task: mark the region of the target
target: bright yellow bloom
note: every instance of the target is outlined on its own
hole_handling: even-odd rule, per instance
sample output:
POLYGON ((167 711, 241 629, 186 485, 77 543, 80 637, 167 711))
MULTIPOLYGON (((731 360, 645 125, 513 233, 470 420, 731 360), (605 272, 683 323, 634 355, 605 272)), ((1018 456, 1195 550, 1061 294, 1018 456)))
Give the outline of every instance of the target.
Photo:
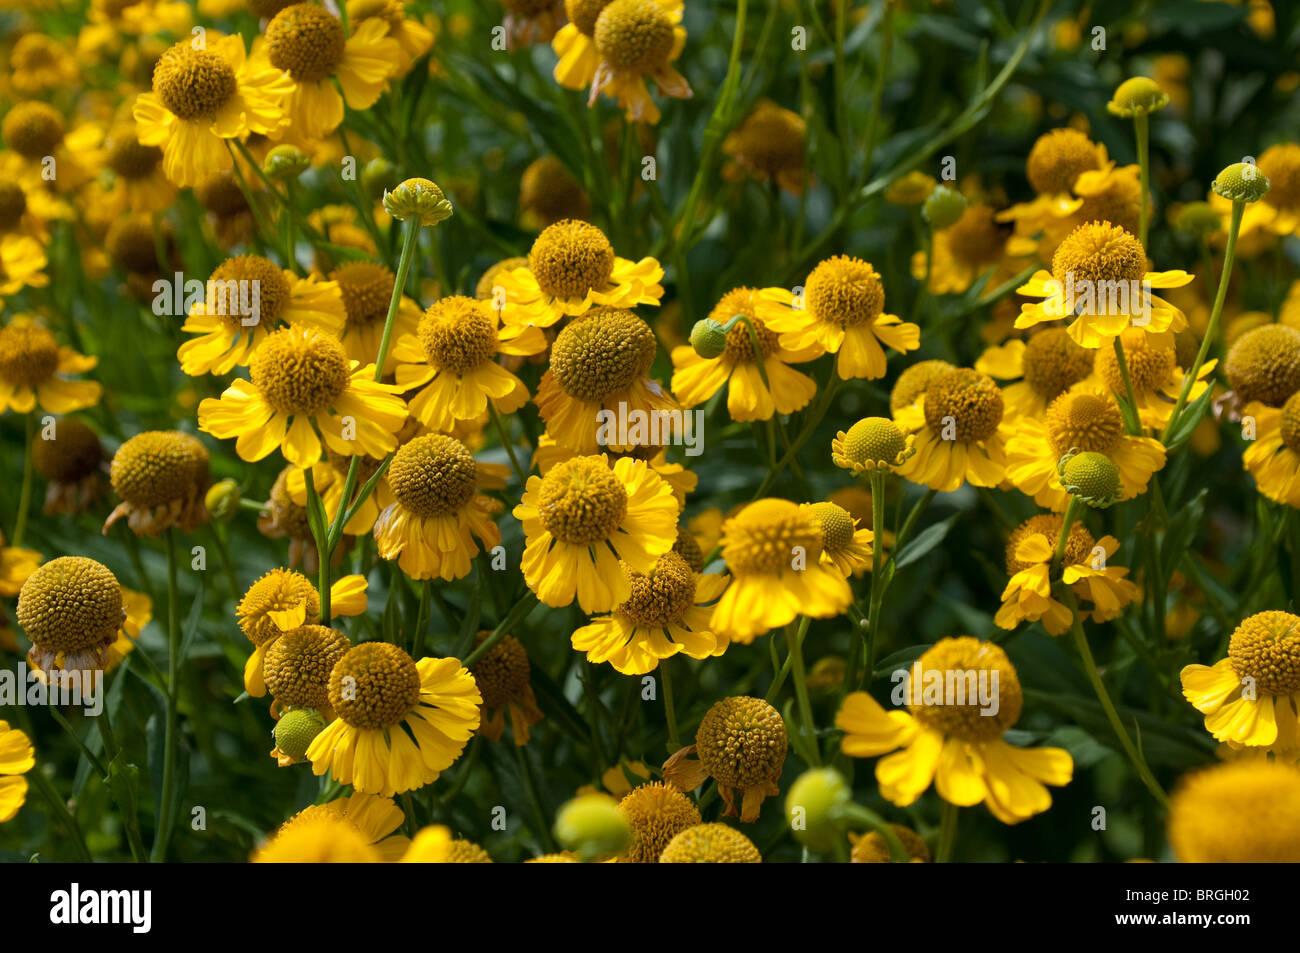
MULTIPOLYGON (((1012 257, 1005 230, 998 227, 993 209, 986 205, 975 203, 969 205, 956 223, 934 233, 933 260, 929 267, 930 275, 929 291, 935 294, 963 294, 986 272, 997 269, 987 284, 995 288, 1004 272, 1008 279, 1013 272, 1009 270, 1007 258, 1012 257)), ((924 280, 926 273, 925 251, 919 250, 912 257, 912 276, 924 280)))
POLYGON ((686 39, 686 31, 681 25, 684 6, 683 0, 609 0, 596 17, 592 34, 598 59, 592 79, 588 106, 593 105, 602 92, 618 101, 628 120, 633 122, 658 123, 661 113, 648 93, 645 78, 652 77, 662 95, 681 99, 692 98, 693 92, 685 77, 670 65, 681 55, 686 39))
POLYGON ((44 272, 48 260, 44 249, 40 242, 27 234, 7 233, 0 237, 0 295, 13 295, 25 287, 39 288, 48 286, 50 279, 44 272))
POLYGON ((1041 418, 1051 401, 1091 374, 1094 367, 1094 355, 1103 353, 1077 346, 1062 326, 1039 329, 1027 340, 1014 338, 986 349, 974 365, 976 370, 1000 381, 1015 381, 1002 388, 1006 419, 1011 421, 1024 416, 1041 418))
POLYGON ((693 791, 712 777, 718 783, 718 792, 727 808, 723 816, 737 816, 735 796, 739 792, 741 803, 739 818, 744 824, 758 820, 762 801, 777 794, 789 743, 787 728, 779 712, 766 700, 745 696, 733 696, 716 701, 702 719, 696 733, 695 743, 674 753, 664 765, 664 778, 684 791, 693 791), (689 759, 692 754, 698 755, 698 760, 689 759))
MULTIPOLYGON (((370 261, 350 261, 334 269, 327 277, 337 285, 342 297, 347 319, 340 336, 350 358, 356 361, 373 364, 379 352, 395 282, 395 275, 385 266, 370 261)), ((392 345, 406 335, 417 333, 421 313, 418 305, 404 293, 400 298, 383 370, 385 377, 392 374, 398 361, 392 345)))
POLYGON ((21 730, 11 728, 8 722, 0 720, 0 823, 12 820, 26 800, 27 782, 22 776, 35 766, 34 750, 28 738, 21 730))
POLYGON ((1184 863, 1294 863, 1300 860, 1300 771, 1293 765, 1253 759, 1235 760, 1202 769, 1181 779, 1171 798, 1168 825, 1169 842, 1176 857, 1184 863))
POLYGON ((1274 408, 1256 400, 1248 404, 1243 411, 1243 425, 1252 425, 1254 439, 1249 442, 1243 454, 1243 466, 1255 478, 1259 491, 1271 500, 1294 507, 1300 507, 1300 401, 1298 392, 1286 400, 1281 408, 1274 408))
POLYGON ((559 60, 554 69, 554 76, 559 85, 569 89, 578 90, 588 87, 594 78, 600 59, 594 40, 595 26, 600 13, 607 4, 609 0, 564 0, 565 12, 569 21, 556 32, 552 41, 552 47, 559 60))
POLYGON ((812 512, 820 527, 822 535, 821 564, 833 567, 845 577, 862 575, 873 568, 872 542, 874 537, 871 529, 858 527, 858 521, 842 507, 832 502, 802 504, 812 512))
MULTIPOLYGON (((605 452, 613 461, 623 457, 644 461, 648 467, 671 487, 679 505, 684 507, 687 495, 695 490, 698 484, 698 476, 680 464, 669 462, 664 448, 651 444, 617 451, 606 448, 605 452)), ((538 439, 532 462, 540 475, 545 476, 555 465, 583 454, 578 451, 559 445, 548 433, 543 433, 538 439)))
MULTIPOLYGON (((1146 429, 1161 430, 1168 422, 1185 381, 1186 371, 1179 366, 1177 350, 1172 340, 1162 340, 1162 336, 1150 335, 1139 329, 1129 327, 1119 335, 1141 424, 1146 429)), ((1126 395, 1126 386, 1113 347, 1096 349, 1092 381, 1107 386, 1115 394, 1126 395)), ((1207 379, 1219 362, 1211 359, 1204 362, 1186 398, 1188 404, 1195 402, 1212 383, 1207 379)))
POLYGON ((406 15, 403 3, 398 0, 348 0, 347 5, 348 20, 355 30, 359 23, 372 18, 382 19, 388 26, 388 36, 396 41, 400 49, 395 76, 401 77, 409 73, 416 60, 428 53, 434 41, 434 32, 418 19, 406 15))
POLYGON ((52 334, 27 316, 19 315, 0 330, 0 413, 10 409, 19 413, 28 413, 38 405, 49 413, 63 414, 95 405, 100 399, 102 388, 98 382, 68 380, 63 375, 80 373, 93 369, 99 358, 82 355, 66 346, 59 345, 52 334))
POLYGON ((396 833, 405 820, 403 810, 389 798, 370 794, 354 793, 320 805, 308 806, 281 825, 251 858, 254 863, 296 863, 397 861, 412 844, 407 837, 396 833), (375 853, 361 849, 360 844, 372 848, 375 853))
MULTIPOLYGON (((1004 419, 1004 403, 1001 392, 990 377, 968 368, 956 368, 937 374, 927 385, 919 404, 924 422, 917 431, 914 446, 916 453, 898 467, 897 472, 909 480, 943 492, 952 492, 967 482, 975 486, 998 486, 1005 476, 1007 442, 1013 432, 1008 421, 1004 419)), ((905 415, 899 415, 899 424, 903 427, 905 415)))

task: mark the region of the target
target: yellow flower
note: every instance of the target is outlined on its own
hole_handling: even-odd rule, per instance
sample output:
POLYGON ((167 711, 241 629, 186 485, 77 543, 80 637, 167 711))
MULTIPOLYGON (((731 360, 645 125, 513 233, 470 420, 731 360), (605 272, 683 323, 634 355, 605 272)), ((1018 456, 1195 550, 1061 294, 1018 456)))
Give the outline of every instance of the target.
POLYGON ((505 292, 505 303, 500 319, 507 325, 533 325, 544 328, 559 322, 563 317, 580 315, 598 305, 625 309, 644 304, 657 306, 664 290, 659 283, 663 276, 663 269, 655 259, 648 257, 636 262, 617 257, 605 234, 593 224, 575 220, 563 220, 545 228, 534 242, 526 266, 502 271, 496 277, 497 286, 505 292))
MULTIPOLYGON (((1166 341, 1160 336, 1149 335, 1140 329, 1128 328, 1119 335, 1142 427, 1158 431, 1167 424, 1185 381, 1185 371, 1179 364, 1177 349, 1172 340, 1166 341)), ((1116 394, 1126 394, 1126 386, 1113 347, 1096 349, 1093 382, 1109 387, 1116 394)), ((1188 405, 1197 400, 1212 383, 1207 379, 1217 365, 1218 361, 1211 359, 1204 362, 1186 398, 1188 405)))
POLYGON ((25 96, 39 96, 50 91, 76 85, 80 77, 77 63, 65 43, 39 32, 31 32, 23 35, 14 43, 9 55, 10 81, 15 91, 25 96))
MULTIPOLYGON (((336 268, 328 274, 330 281, 336 284, 342 296, 346 318, 340 337, 350 358, 361 363, 373 363, 378 355, 395 282, 394 274, 383 265, 366 261, 351 261, 336 268)), ((395 342, 405 335, 416 333, 420 317, 419 306, 403 293, 395 318, 391 340, 395 342)), ((398 360, 391 345, 382 370, 386 376, 393 372, 398 360)))
POLYGON ((1229 383, 1239 400, 1247 403, 1258 401, 1270 407, 1281 407, 1300 387, 1300 330, 1285 324, 1264 324, 1246 331, 1233 341, 1224 362, 1224 369, 1229 383))
POLYGON ((561 86, 570 89, 579 90, 591 85, 601 58, 595 44, 594 35, 597 19, 609 0, 564 0, 564 6, 568 21, 556 32, 551 45, 559 60, 554 69, 554 77, 561 86))
POLYGON ((958 806, 971 806, 983 802, 1002 823, 1014 824, 1050 809, 1052 799, 1045 785, 1068 785, 1073 773, 1073 760, 1063 748, 1018 748, 1003 741, 1001 736, 1017 722, 1021 712, 1024 695, 1015 669, 1000 646, 965 636, 943 639, 920 657, 913 667, 907 687, 908 711, 886 711, 867 692, 854 692, 846 698, 835 722, 845 732, 841 749, 852 758, 889 754, 876 764, 876 777, 883 797, 902 808, 915 802, 933 783, 941 799, 958 806), (972 676, 994 686, 995 709, 963 695, 933 697, 924 688, 935 683, 952 685, 955 672, 958 686, 977 684, 972 676))
POLYGON ((198 405, 199 428, 221 439, 237 438, 236 450, 241 458, 253 463, 280 449, 289 462, 308 468, 321 460, 322 444, 338 454, 382 457, 398 446, 395 435, 407 418, 405 405, 397 395, 401 387, 373 382, 374 365, 360 366, 349 360, 339 340, 310 328, 289 327, 268 335, 250 358, 250 380, 236 379, 219 398, 207 398, 198 405))
POLYGON ((432 434, 414 438, 396 451, 386 476, 395 501, 378 514, 373 531, 379 557, 396 560, 403 571, 414 579, 441 578, 446 581, 462 578, 470 572, 472 558, 480 551, 475 536, 487 551, 500 544, 501 534, 492 519, 501 504, 476 492, 476 488, 491 478, 481 472, 469 450, 454 437, 432 434))
MULTIPOLYGON (((969 205, 956 223, 934 233, 929 290, 935 294, 960 294, 966 292, 987 270, 998 269, 988 285, 996 286, 998 276, 1007 271, 1006 262, 1009 252, 1006 231, 999 228, 992 208, 986 205, 974 203, 969 205)), ((927 265, 924 250, 915 252, 912 259, 912 276, 918 279, 925 279, 927 265)))
POLYGON ((674 368, 671 384, 674 393, 685 407, 694 407, 706 401, 724 385, 728 386, 728 414, 736 421, 769 420, 774 413, 789 414, 804 408, 816 393, 817 385, 811 377, 793 369, 788 365, 813 360, 824 352, 820 344, 815 344, 798 351, 783 346, 778 336, 757 317, 756 289, 741 287, 727 292, 710 313, 709 318, 723 324, 739 313, 745 315, 753 325, 763 362, 760 368, 747 325, 740 321, 727 332, 725 349, 717 358, 704 358, 689 344, 673 348, 671 356, 674 368))
POLYGON ((141 144, 163 147, 163 171, 176 186, 197 186, 207 177, 233 167, 227 142, 252 133, 275 134, 286 122, 278 101, 290 92, 290 79, 258 60, 247 59, 242 37, 208 35, 206 43, 196 38, 179 42, 164 52, 154 70, 152 91, 138 96, 133 109, 141 144))
POLYGON ((1205 728, 1215 739, 1234 748, 1264 748, 1284 755, 1300 749, 1300 723, 1296 720, 1300 702, 1300 617, 1287 612, 1267 610, 1244 619, 1230 636, 1227 657, 1210 666, 1195 664, 1184 667, 1180 674, 1184 697, 1205 716, 1205 728))
POLYGON ((434 33, 427 25, 412 17, 407 17, 401 0, 347 0, 348 19, 354 30, 359 23, 372 18, 382 19, 388 26, 388 36, 396 41, 400 49, 395 76, 401 77, 409 73, 416 60, 428 53, 434 41, 434 33))
POLYGON ((409 413, 423 425, 435 431, 450 431, 458 420, 476 420, 487 411, 489 401, 501 415, 514 413, 528 401, 529 393, 522 381, 496 361, 499 355, 530 356, 546 350, 546 339, 540 328, 500 324, 499 315, 487 302, 463 296, 450 296, 427 308, 414 332, 400 336, 391 351, 396 365, 396 382, 406 392, 419 390, 409 401, 409 413))
POLYGON ((822 535, 822 551, 820 559, 823 565, 832 566, 845 577, 862 575, 871 569, 873 564, 873 531, 868 528, 858 528, 858 521, 842 507, 832 502, 802 504, 811 510, 820 527, 822 535))
POLYGON ((1300 391, 1290 397, 1281 408, 1272 408, 1261 402, 1250 402, 1243 411, 1243 421, 1253 421, 1254 439, 1249 442, 1243 454, 1243 466, 1255 478, 1259 491, 1271 500, 1294 507, 1300 507, 1300 398, 1300 391))
POLYGON ((105 521, 103 533, 124 515, 134 533, 156 536, 174 525, 189 533, 208 519, 204 499, 211 481, 209 453, 203 444, 194 436, 178 431, 145 431, 130 438, 120 445, 112 460, 110 478, 114 490, 122 500, 105 521))
MULTIPOLYGON (((694 491, 698 484, 698 476, 680 464, 669 462, 664 448, 653 443, 617 451, 605 447, 605 454, 613 461, 624 457, 645 462, 649 469, 670 485, 680 507, 684 506, 687 494, 694 491)), ((532 462, 543 477, 557 464, 584 454, 580 452, 560 445, 547 433, 543 433, 538 439, 532 462)))
POLYGON ((1034 332, 1027 341, 1017 338, 987 348, 974 365, 976 370, 998 380, 1016 381, 1002 388, 1005 405, 1005 417, 1010 421, 1024 416, 1041 418, 1050 402, 1075 384, 1090 376, 1094 368, 1094 354, 1102 354, 1076 345, 1063 327, 1048 327, 1034 332))
POLYGON ((836 466, 846 469, 858 476, 880 469, 890 471, 902 466, 915 452, 912 446, 916 436, 904 432, 895 422, 883 417, 867 417, 856 422, 847 432, 839 431, 832 442, 832 460, 836 466))
POLYGON ((722 555, 734 579, 715 607, 711 621, 713 632, 747 645, 769 630, 788 624, 801 615, 816 618, 832 618, 844 612, 852 601, 852 592, 842 573, 821 561, 823 532, 820 523, 810 510, 786 500, 767 498, 749 504, 722 525, 722 555))
POLYGON ((659 863, 762 863, 761 853, 750 839, 737 830, 723 823, 716 822, 696 825, 679 832, 666 846, 660 856, 659 863))
POLYGON ((588 105, 593 105, 601 92, 616 99, 629 121, 653 124, 659 122, 660 112, 649 94, 644 78, 653 78, 662 95, 683 99, 693 96, 689 82, 670 64, 680 56, 686 40, 686 31, 681 25, 684 6, 683 0, 609 0, 596 17, 592 34, 598 58, 592 79, 588 105))
POLYGON ((618 858, 621 863, 657 863, 668 844, 681 831, 700 824, 702 819, 699 811, 694 802, 673 785, 660 782, 653 782, 636 787, 619 802, 617 810, 631 828, 631 844, 618 858))
POLYGON ((675 550, 661 555, 649 571, 640 572, 624 567, 630 583, 631 595, 610 614, 597 619, 573 632, 571 640, 574 650, 586 653, 587 660, 592 663, 609 662, 614 669, 625 675, 642 675, 656 669, 660 661, 681 653, 696 659, 721 656, 727 648, 728 640, 710 631, 711 606, 726 588, 729 576, 697 573, 675 550))
POLYGON ((664 777, 678 788, 689 791, 699 787, 710 777, 717 781, 719 794, 727 808, 723 816, 737 816, 735 794, 740 793, 741 806, 739 817, 744 824, 758 820, 762 801, 779 793, 778 783, 782 774, 789 741, 785 724, 779 712, 765 700, 746 696, 731 696, 716 702, 705 715, 697 729, 695 743, 673 754, 664 765, 664 777), (689 759, 693 753, 698 760, 689 759))
POLYGON ((254 351, 272 332, 285 325, 314 328, 340 337, 346 316, 339 284, 312 276, 304 279, 259 255, 247 254, 227 259, 213 272, 205 286, 205 300, 193 304, 181 330, 197 336, 180 344, 177 355, 183 371, 188 375, 226 374, 238 366, 247 366, 254 351))
POLYGON ((632 597, 632 584, 620 567, 620 560, 636 572, 650 572, 657 559, 673 547, 679 506, 670 487, 641 461, 623 458, 610 465, 606 456, 575 457, 556 465, 544 477, 530 476, 520 504, 512 512, 522 523, 527 542, 521 566, 528 586, 544 604, 560 609, 576 599, 585 613, 609 612, 632 597))
MULTIPOLYGON (((405 820, 402 810, 392 799, 371 794, 355 793, 320 805, 312 805, 300 811, 280 826, 253 856, 252 861, 259 863, 325 862, 348 862, 345 856, 329 856, 337 850, 318 835, 328 833, 339 838, 341 844, 363 843, 373 847, 380 860, 395 861, 402 857, 411 843, 408 838, 396 833, 405 820)), ((370 855, 360 851, 356 859, 370 855)))
POLYGON ((923 419, 915 438, 915 454, 898 467, 897 472, 911 481, 939 491, 952 492, 966 482, 976 486, 998 486, 1005 476, 1007 441, 1013 432, 1004 417, 1004 403, 1001 392, 990 377, 968 368, 954 368, 938 374, 930 380, 921 398, 920 409, 923 419))
POLYGON ((738 167, 761 181, 774 181, 784 189, 795 194, 803 193, 804 184, 805 122, 802 117, 768 99, 759 101, 751 112, 723 141, 722 149, 734 159, 738 167))
POLYGON ((95 405, 100 399, 102 388, 98 382, 68 380, 63 375, 79 373, 94 369, 99 358, 80 354, 68 347, 59 345, 52 334, 27 316, 19 315, 0 330, 0 412, 11 409, 19 413, 28 413, 38 405, 49 413, 63 414, 95 405))
POLYGON ((317 776, 330 772, 339 783, 352 785, 359 792, 389 796, 427 786, 458 758, 479 723, 481 696, 470 673, 455 658, 423 658, 417 663, 399 647, 384 642, 368 642, 352 647, 333 668, 329 683, 329 703, 338 716, 313 742, 306 753, 317 776))
POLYGON ((35 766, 34 752, 29 739, 21 730, 11 728, 8 722, 0 720, 0 823, 10 821, 25 803, 28 784, 22 776, 35 766))
MULTIPOLYGON (((495 741, 502 737, 508 711, 515 746, 523 746, 530 740, 530 727, 544 718, 530 683, 531 667, 527 652, 519 639, 507 634, 469 668, 482 696, 482 719, 478 733, 495 741)), ((491 633, 486 629, 476 634, 475 645, 480 645, 491 633)))
POLYGON ((1300 861, 1300 770, 1293 765, 1260 760, 1235 760, 1201 769, 1181 779, 1171 798, 1167 832, 1174 855, 1183 863, 1292 863, 1300 861))
MULTIPOLYGON (((310 471, 295 467, 290 468, 284 475, 284 490, 290 502, 296 507, 305 509, 308 502, 306 475, 310 472, 328 520, 333 521, 341 504, 346 475, 353 459, 359 459, 358 473, 354 489, 362 486, 373 477, 382 461, 366 455, 345 457, 327 450, 326 465, 312 467, 310 471)), ((352 517, 343 526, 344 535, 360 535, 371 531, 379 514, 395 501, 386 472, 374 486, 369 496, 360 504, 352 517)), ((304 555, 310 556, 312 546, 304 555)))
POLYGON ((0 295, 13 295, 25 287, 46 287, 51 279, 44 272, 48 259, 40 242, 28 235, 9 233, 0 236, 0 295))
POLYGON ((1072 451, 1104 454, 1119 468, 1123 492, 1121 499, 1131 499, 1146 491, 1152 475, 1165 466, 1166 450, 1154 437, 1127 435, 1119 406, 1109 387, 1084 382, 1051 401, 1042 418, 1020 417, 1014 423, 1014 434, 1006 443, 1006 475, 1020 491, 1032 497, 1039 505, 1061 512, 1067 507, 1068 499, 1057 470, 1060 459, 1072 451))

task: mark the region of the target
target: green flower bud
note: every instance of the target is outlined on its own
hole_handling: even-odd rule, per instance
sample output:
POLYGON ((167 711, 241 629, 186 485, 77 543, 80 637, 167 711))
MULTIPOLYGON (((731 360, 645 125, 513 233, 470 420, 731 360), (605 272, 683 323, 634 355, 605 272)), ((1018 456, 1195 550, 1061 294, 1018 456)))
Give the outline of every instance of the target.
POLYGON ((1203 237, 1220 229, 1223 220, 1221 215, 1210 203, 1197 201, 1185 204, 1179 211, 1174 221, 1175 229, 1194 237, 1203 237))
POLYGON ((840 820, 840 808, 849 803, 851 792, 845 779, 834 768, 827 767, 808 770, 796 780, 789 790, 786 801, 786 818, 796 839, 811 850, 820 853, 829 853, 845 836, 840 820))
POLYGON ((1230 200, 1252 203, 1263 197, 1270 190, 1270 181, 1254 163, 1241 162, 1232 164, 1221 171, 1214 181, 1212 188, 1215 193, 1230 200))
POLYGON ((263 164, 263 171, 269 178, 279 181, 284 181, 297 178, 311 166, 310 157, 295 145, 282 144, 275 147, 268 152, 263 164))
POLYGON ((326 726, 325 720, 316 710, 308 708, 297 708, 284 712, 276 724, 273 733, 277 747, 282 754, 295 761, 303 760, 309 746, 326 726))
POLYGON ((1091 452, 1079 453, 1073 450, 1059 460, 1058 472, 1063 488, 1068 492, 1094 508, 1107 508, 1122 496, 1122 484, 1119 469, 1110 459, 1101 453, 1091 452))
POLYGON ((416 216, 422 226, 434 226, 450 217, 453 213, 452 206, 438 186, 430 180, 422 178, 409 178, 384 195, 382 204, 391 216, 402 221, 416 216))
POLYGON ((602 860, 620 853, 632 844, 632 829, 613 798, 603 794, 589 794, 571 800, 562 806, 556 816, 553 832, 562 847, 574 851, 586 862, 602 860))
POLYGON ((932 191, 923 204, 923 215, 935 230, 943 230, 955 224, 961 219, 968 205, 966 198, 960 192, 945 185, 939 185, 932 191))
POLYGON ((239 507, 240 501, 240 492, 237 483, 231 479, 225 479, 211 485, 205 496, 205 505, 212 519, 217 522, 227 522, 233 518, 239 507))
POLYGON ((720 356, 725 352, 727 344, 727 332, 723 325, 711 318, 706 318, 696 322, 692 329, 690 336, 690 344, 699 356, 706 359, 714 359, 720 356))
POLYGON ((1163 109, 1169 104, 1169 97, 1154 80, 1146 77, 1133 77, 1123 82, 1116 90, 1112 99, 1107 106, 1109 112, 1122 118, 1131 118, 1137 115, 1146 115, 1163 109))

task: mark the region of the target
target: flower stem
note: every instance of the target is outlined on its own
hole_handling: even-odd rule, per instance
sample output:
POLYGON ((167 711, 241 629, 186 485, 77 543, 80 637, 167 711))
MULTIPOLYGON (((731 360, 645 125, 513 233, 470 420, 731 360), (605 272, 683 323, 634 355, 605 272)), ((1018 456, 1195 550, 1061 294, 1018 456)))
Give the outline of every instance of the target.
POLYGON ((670 750, 674 753, 681 748, 670 673, 671 657, 663 659, 660 663, 664 694, 664 702, 668 731, 668 742, 670 750))
POLYGON ((25 415, 25 444, 23 474, 11 546, 21 547, 30 506, 33 469, 32 445, 34 425, 34 415, 30 412, 25 415))
POLYGON ((463 659, 461 664, 468 669, 485 655, 516 625, 522 622, 538 603, 536 596, 530 591, 524 594, 511 608, 490 635, 463 659))
POLYGON ((156 804, 157 827, 151 853, 151 861, 155 863, 164 861, 172 830, 171 806, 175 795, 178 736, 178 701, 181 636, 178 619, 178 591, 175 529, 169 527, 164 533, 167 562, 167 575, 168 593, 167 614, 169 649, 168 658, 163 770, 161 795, 156 804))
POLYGON ((418 217, 413 217, 407 224, 407 228, 393 286, 393 290, 376 360, 374 380, 379 383, 382 379, 396 317, 404 291, 408 274, 421 227, 418 217))
POLYGON ((814 766, 821 766, 821 754, 817 743, 810 699, 806 682, 806 675, 803 654, 803 641, 811 620, 809 616, 802 616, 789 638, 789 652, 796 695, 800 711, 801 727, 814 761, 814 766))
POLYGON ((950 861, 956 836, 959 816, 959 807, 945 800, 943 804, 939 837, 936 849, 935 858, 935 863, 946 863, 950 861))
POLYGON ((492 422, 500 440, 507 454, 516 477, 519 481, 521 488, 527 484, 528 475, 518 460, 514 446, 508 435, 505 425, 495 404, 489 398, 488 407, 492 422))
POLYGON ((1145 112, 1139 111, 1134 115, 1136 146, 1140 177, 1140 202, 1139 241, 1146 250, 1148 237, 1150 191, 1149 187, 1150 173, 1149 150, 1149 117, 1145 112))
MULTIPOLYGON (((872 501, 873 533, 872 551, 873 567, 870 587, 868 625, 866 637, 866 665, 864 680, 869 683, 874 673, 880 612, 883 601, 883 587, 881 580, 885 519, 885 487, 884 474, 877 467, 869 472, 872 501)), ((848 675, 856 679, 856 671, 848 675)), ((859 687, 864 682, 858 681, 859 687)))
POLYGON ((81 830, 75 818, 68 808, 67 802, 57 793, 39 766, 26 775, 48 803, 56 816, 69 831, 80 862, 92 863, 93 859, 87 847, 81 830))
POLYGON ((1062 522, 1062 527, 1055 548, 1052 560, 1053 570, 1059 570, 1062 565, 1068 542, 1071 527, 1077 519, 1080 503, 1077 497, 1071 495, 1062 522))
POLYGON ((1116 336, 1112 340, 1113 348, 1125 391, 1125 398, 1121 403, 1121 409, 1127 431, 1130 435, 1140 435, 1142 431, 1135 393, 1120 336, 1116 336))

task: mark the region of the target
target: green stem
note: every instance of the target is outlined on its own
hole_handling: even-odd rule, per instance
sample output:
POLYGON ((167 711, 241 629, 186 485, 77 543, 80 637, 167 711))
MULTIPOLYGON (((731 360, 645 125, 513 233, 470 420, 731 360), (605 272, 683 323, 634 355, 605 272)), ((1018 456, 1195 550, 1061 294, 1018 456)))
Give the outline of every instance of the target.
MULTIPOLYGON (((873 528, 873 569, 870 587, 868 625, 866 637, 866 667, 864 675, 866 682, 870 681, 874 672, 881 605, 883 601, 883 587, 881 582, 885 519, 885 489, 883 472, 877 468, 869 471, 872 500, 873 528)), ((856 672, 848 672, 848 676, 856 680, 856 672)))
POLYGON ((1113 348, 1125 391, 1125 400, 1121 402, 1121 409, 1127 431, 1131 435, 1140 435, 1142 431, 1135 393, 1120 336, 1116 335, 1112 340, 1113 348))
POLYGON ((796 695, 800 711, 801 727, 814 761, 814 766, 821 766, 820 750, 817 743, 810 699, 806 682, 806 675, 803 654, 803 641, 810 623, 810 617, 803 615, 789 637, 789 656, 791 663, 796 695))
POLYGON ((69 810, 66 802, 57 792, 39 766, 25 776, 46 800, 54 813, 67 829, 71 837, 80 861, 92 864, 93 859, 87 847, 81 830, 75 818, 69 810))
POLYGON ((472 651, 461 662, 467 669, 477 662, 499 642, 516 625, 522 622, 538 604, 538 600, 530 591, 520 598, 510 609, 497 627, 472 651))
MULTIPOLYGON (((133 859, 137 863, 145 862, 148 858, 140 832, 137 808, 134 797, 127 798, 129 803, 124 804, 118 799, 118 805, 122 813, 122 823, 133 859)), ((96 720, 109 764, 115 762, 121 751, 120 745, 113 730, 107 706, 105 706, 96 720)))
POLYGON ((168 658, 163 772, 161 796, 156 805, 157 827, 151 853, 151 861, 155 863, 164 861, 172 830, 171 806, 175 795, 178 736, 178 702, 181 638, 179 623, 177 564, 174 528, 165 530, 165 546, 167 559, 168 597, 167 613, 169 649, 168 658))
POLYGON ((542 807, 532 766, 524 746, 516 745, 515 751, 533 819, 534 830, 545 851, 553 853, 556 849, 549 826, 546 822, 546 813, 542 807))
POLYGON ((661 661, 660 666, 663 684, 665 712, 668 730, 668 743, 672 752, 676 752, 681 748, 670 672, 671 658, 666 658, 661 661))
POLYGON ((492 400, 488 399, 488 407, 491 419, 500 440, 507 454, 516 477, 523 488, 527 483, 528 475, 518 460, 515 449, 498 410, 492 400))
POLYGON ((385 365, 396 317, 404 291, 408 274, 421 227, 420 220, 413 218, 407 222, 407 231, 405 235, 387 315, 376 360, 374 381, 378 382, 382 380, 385 365))
POLYGON ((959 807, 947 801, 943 801, 940 832, 935 855, 935 863, 948 863, 951 858, 956 836, 959 814, 959 807))
POLYGON ((1054 551, 1052 560, 1053 572, 1060 569, 1064 558, 1071 528, 1076 520, 1081 505, 1077 497, 1071 495, 1062 522, 1062 527, 1054 551))
POLYGON ((12 539, 10 546, 20 547, 23 541, 30 505, 33 469, 32 445, 34 426, 34 415, 30 412, 25 415, 25 444, 23 473, 18 506, 12 539))
POLYGON ((1144 250, 1147 248, 1149 220, 1150 189, 1149 185, 1150 173, 1149 150, 1149 116, 1144 112, 1137 112, 1134 117, 1137 152, 1140 176, 1140 201, 1139 240, 1144 250))

